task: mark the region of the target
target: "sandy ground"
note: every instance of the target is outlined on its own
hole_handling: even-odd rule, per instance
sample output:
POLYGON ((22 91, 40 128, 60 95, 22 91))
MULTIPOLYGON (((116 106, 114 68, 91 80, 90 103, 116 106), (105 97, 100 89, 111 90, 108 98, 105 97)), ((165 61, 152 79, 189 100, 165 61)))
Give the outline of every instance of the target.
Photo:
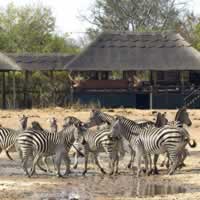
MULTIPOLYGON (((128 161, 128 155, 120 163, 120 170, 121 174, 110 178, 108 175, 102 176, 99 171, 91 165, 87 177, 81 177, 82 165, 69 176, 64 178, 58 178, 50 174, 46 174, 37 170, 38 174, 31 178, 25 177, 16 153, 11 154, 15 160, 13 161, 8 160, 8 159, 3 152, 0 156, 0 199, 47 199, 51 200, 58 199, 82 199, 157 199, 167 200, 178 199, 184 200, 189 199, 195 200, 200 198, 200 132, 200 110, 189 110, 190 117, 193 123, 192 127, 188 128, 189 133, 198 143, 197 147, 194 150, 189 148, 190 154, 186 161, 187 166, 183 169, 178 171, 174 176, 167 176, 165 168, 161 168, 161 174, 156 176, 136 178, 134 173, 125 167, 128 161), (173 193, 182 192, 178 194, 173 193)), ((29 123, 35 120, 40 122, 45 128, 49 129, 48 118, 55 117, 58 119, 59 128, 60 130, 64 117, 71 116, 71 115, 79 118, 84 121, 87 121, 89 114, 89 110, 73 110, 58 108, 50 108, 41 110, 35 109, 29 110, 5 111, 1 110, 0 115, 0 124, 5 127, 14 128, 18 128, 18 115, 24 114, 29 116, 29 123)), ((153 119, 152 110, 144 111, 132 109, 110 109, 105 111, 112 115, 117 114, 123 115, 131 119, 153 119)), ((167 112, 167 118, 173 120, 176 110, 161 110, 167 112)), ((102 163, 106 163, 106 159, 102 156, 100 161, 102 163)))

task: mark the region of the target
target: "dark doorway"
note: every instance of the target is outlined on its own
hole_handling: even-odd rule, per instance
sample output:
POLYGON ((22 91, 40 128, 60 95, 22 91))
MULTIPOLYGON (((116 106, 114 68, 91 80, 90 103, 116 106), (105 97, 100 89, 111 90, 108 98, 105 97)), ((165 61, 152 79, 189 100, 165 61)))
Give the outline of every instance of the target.
POLYGON ((150 101, 149 94, 136 94, 136 108, 139 109, 149 109, 150 105, 150 101))

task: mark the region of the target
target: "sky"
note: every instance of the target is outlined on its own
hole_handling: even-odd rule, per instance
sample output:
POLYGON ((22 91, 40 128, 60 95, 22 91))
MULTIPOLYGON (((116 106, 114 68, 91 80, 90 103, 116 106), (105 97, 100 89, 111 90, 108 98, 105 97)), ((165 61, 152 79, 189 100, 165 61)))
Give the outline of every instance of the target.
MULTIPOLYGON (((86 28, 90 26, 89 24, 80 20, 80 13, 88 13, 88 10, 91 5, 96 1, 94 0, 0 0, 0 7, 6 7, 6 5, 12 2, 16 5, 36 4, 39 3, 46 6, 46 5, 52 8, 53 14, 56 18, 56 24, 57 32, 62 33, 69 32, 73 38, 77 38, 83 34, 80 32, 85 32, 86 28)), ((195 14, 199 14, 200 16, 200 0, 188 0, 190 3, 190 9, 194 11, 195 14)))

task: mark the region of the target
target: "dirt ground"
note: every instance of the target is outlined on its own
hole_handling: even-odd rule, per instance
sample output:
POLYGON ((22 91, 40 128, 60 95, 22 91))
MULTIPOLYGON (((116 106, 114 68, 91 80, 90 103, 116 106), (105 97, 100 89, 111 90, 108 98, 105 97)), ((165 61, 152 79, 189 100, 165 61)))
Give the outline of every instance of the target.
MULTIPOLYGON (((46 199, 50 200, 61 199, 131 199, 155 199, 170 200, 174 199, 187 200, 185 199, 195 200, 200 199, 200 128, 200 110, 189 110, 190 117, 193 123, 191 127, 187 128, 192 138, 196 139, 198 146, 194 149, 189 148, 190 155, 185 162, 186 162, 186 167, 177 171, 175 175, 171 176, 166 175, 166 169, 162 167, 160 175, 152 176, 143 176, 137 179, 134 172, 125 168, 129 158, 127 155, 123 160, 120 161, 120 175, 112 177, 107 175, 103 176, 100 172, 91 165, 87 175, 84 177, 81 175, 82 165, 75 170, 72 170, 72 174, 64 178, 57 178, 51 174, 47 174, 38 170, 36 175, 31 178, 25 177, 16 152, 11 154, 15 161, 8 160, 4 153, 1 153, 0 158, 0 200, 3 199, 46 199)), ((60 130, 64 117, 70 116, 74 116, 84 121, 87 121, 89 114, 89 110, 72 110, 60 108, 51 108, 47 109, 40 109, 7 111, 1 110, 0 113, 0 124, 5 127, 14 128, 18 128, 18 115, 24 114, 29 116, 29 125, 31 121, 39 121, 45 128, 49 129, 48 120, 51 117, 56 117, 58 120, 59 128, 60 130)), ((146 111, 142 110, 128 109, 110 109, 105 111, 112 115, 119 114, 134 120, 137 119, 153 119, 154 117, 151 110, 146 111)), ((173 121, 176 111, 177 110, 160 110, 167 112, 167 118, 173 121)), ((101 163, 106 163, 106 158, 101 156, 101 163)))

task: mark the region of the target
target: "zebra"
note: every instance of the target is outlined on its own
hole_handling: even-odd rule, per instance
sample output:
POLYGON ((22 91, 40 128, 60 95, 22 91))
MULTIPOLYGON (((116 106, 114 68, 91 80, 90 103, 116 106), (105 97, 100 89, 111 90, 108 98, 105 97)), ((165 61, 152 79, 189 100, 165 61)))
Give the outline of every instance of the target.
MULTIPOLYGON (((95 163, 103 174, 107 173, 106 172, 101 166, 98 160, 98 154, 101 152, 106 152, 108 156, 110 161, 110 165, 111 169, 109 173, 110 175, 119 173, 118 172, 118 165, 119 161, 118 150, 119 146, 118 139, 116 139, 110 138, 110 127, 100 130, 92 131, 86 128, 85 124, 84 127, 83 131, 78 133, 79 135, 79 139, 78 137, 77 142, 83 145, 84 149, 84 158, 85 156, 84 170, 82 174, 84 175, 87 173, 87 169, 88 157, 90 151, 94 156, 95 163)), ((69 124, 73 124, 77 119, 78 118, 72 117, 67 117, 68 122, 69 124)))
POLYGON ((55 132, 55 134, 58 130, 57 119, 55 117, 51 117, 53 118, 48 119, 50 127, 50 131, 53 132, 55 132))
MULTIPOLYGON (((80 157, 84 157, 83 153, 82 152, 83 148, 84 148, 82 144, 81 146, 78 142, 74 142, 74 145, 76 148, 74 152, 74 162, 73 167, 75 170, 78 166, 78 158, 80 157)), ((102 130, 110 128, 110 125, 106 123, 103 124, 99 126, 97 126, 95 130, 97 131, 98 130, 102 130)), ((121 147, 120 150, 120 157, 123 157, 124 155, 123 147, 121 147)), ((91 155, 90 159, 93 161, 94 161, 94 157, 93 159, 92 154, 89 155, 91 155)))
MULTIPOLYGON (((190 138, 182 134, 180 130, 174 127, 168 127, 158 128, 153 126, 147 129, 142 129, 137 133, 133 130, 139 126, 132 121, 126 118, 121 116, 117 116, 116 121, 112 127, 112 137, 117 137, 121 136, 128 140, 136 153, 136 158, 138 170, 137 171, 137 176, 139 176, 141 171, 140 165, 142 156, 144 157, 146 170, 148 170, 148 162, 147 155, 152 154, 159 154, 167 152, 172 163, 172 164, 168 173, 170 175, 172 175, 176 169, 178 161, 179 161, 179 157, 181 150, 185 147, 188 142, 190 138), (134 131, 136 134, 129 134, 134 131)), ((150 164, 150 172, 151 170, 151 162, 150 164)))
MULTIPOLYGON (((163 123, 161 123, 161 127, 162 126, 176 127, 180 129, 184 135, 188 136, 189 134, 185 128, 183 126, 184 124, 188 126, 191 126, 192 124, 191 119, 190 121, 189 115, 187 111, 186 107, 185 107, 178 109, 178 110, 175 116, 175 120, 173 121, 168 122, 168 120, 164 122, 164 118, 166 119, 166 116, 160 116, 159 115, 160 121, 163 121, 163 123)), ((184 161, 187 155, 189 154, 187 149, 185 148, 182 152, 182 156, 181 154, 182 159, 181 159, 179 167, 181 167, 185 166, 184 161)), ((167 160, 168 156, 165 156, 164 160, 162 161, 161 166, 164 166, 166 164, 167 168, 169 165, 169 159, 167 160), (166 162, 167 161, 167 164, 166 162)), ((197 147, 196 146, 196 141, 192 139, 190 139, 190 141, 188 143, 191 148, 197 147), (191 142, 192 140, 192 144, 191 142)))
POLYGON ((20 157, 22 161, 22 165, 23 169, 28 177, 30 177, 35 173, 35 169, 36 165, 40 159, 40 158, 44 156, 45 157, 49 156, 56 155, 56 159, 55 162, 57 170, 56 173, 58 177, 62 176, 60 172, 61 159, 62 160, 63 159, 65 163, 66 167, 65 175, 66 173, 67 175, 70 171, 70 160, 68 154, 69 151, 75 140, 76 135, 79 130, 74 126, 76 125, 68 125, 66 126, 64 125, 62 130, 61 131, 57 133, 51 132, 45 130, 33 129, 28 129, 26 130, 17 137, 17 149, 19 153, 20 157), (27 164, 29 157, 31 157, 34 156, 32 167, 32 168, 29 173, 28 169, 27 164))
POLYGON ((18 116, 19 118, 20 126, 18 130, 11 129, 11 128, 0 127, 0 153, 4 150, 7 156, 10 160, 14 160, 13 159, 10 155, 9 152, 15 152, 15 144, 16 138, 20 133, 22 131, 26 129, 27 127, 28 117, 24 115, 20 116, 18 116))
MULTIPOLYGON (((110 125, 115 121, 115 117, 100 111, 100 110, 91 109, 93 110, 90 113, 89 121, 86 123, 88 127, 90 127, 96 125, 98 126, 99 125, 103 123, 106 123, 110 125)), ((124 138, 121 138, 122 143, 121 146, 126 150, 124 151, 130 152, 131 156, 130 160, 127 166, 129 168, 131 168, 134 160, 135 154, 135 153, 130 145, 129 141, 124 140, 124 138)), ((133 125, 138 124, 138 130, 136 130, 134 129, 135 132, 139 132, 141 128, 148 128, 148 127, 153 125, 154 124, 150 121, 144 121, 140 122, 138 121, 133 123, 135 124, 133 125)))

